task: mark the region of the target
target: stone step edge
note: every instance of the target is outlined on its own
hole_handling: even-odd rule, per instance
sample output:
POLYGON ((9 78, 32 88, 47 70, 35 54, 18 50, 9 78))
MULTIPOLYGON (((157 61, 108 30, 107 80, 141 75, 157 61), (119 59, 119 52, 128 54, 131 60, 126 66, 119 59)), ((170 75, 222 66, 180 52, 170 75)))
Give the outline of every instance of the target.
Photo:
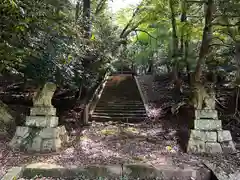
POLYGON ((146 116, 142 116, 138 117, 134 116, 129 116, 131 117, 125 116, 126 117, 122 116, 100 116, 92 115, 91 118, 95 118, 106 119, 117 119, 115 118, 120 119, 137 119, 142 118, 143 119, 148 117, 146 116))
POLYGON ((98 106, 131 106, 129 107, 134 106, 144 106, 144 104, 143 103, 139 104, 134 104, 120 103, 122 104, 118 103, 109 104, 107 103, 98 103, 98 106))
MULTIPOLYGON (((83 173, 89 172, 89 170, 94 169, 98 172, 107 172, 101 175, 110 177, 112 171, 113 175, 120 177, 125 174, 127 175, 132 172, 135 178, 152 177, 150 173, 154 173, 154 176, 159 177, 163 174, 169 178, 173 177, 177 174, 181 177, 185 177, 192 178, 196 179, 198 172, 202 171, 203 169, 187 168, 180 168, 176 166, 170 165, 153 166, 143 163, 136 164, 110 165, 95 165, 84 167, 80 167, 68 168, 57 165, 44 163, 37 163, 33 164, 27 165, 20 167, 14 167, 8 170, 8 174, 7 172, 2 179, 3 180, 10 180, 17 179, 22 177, 31 178, 39 174, 50 177, 63 177, 65 174, 65 177, 74 177, 78 175, 82 172, 83 173), (133 170, 138 169, 145 169, 145 171, 137 173, 133 170), (137 174, 141 174, 141 177, 136 177, 137 174), (4 177, 8 177, 8 179, 4 178, 4 177), (12 171, 15 170, 15 173, 12 171), (107 170, 109 171, 102 171, 107 170)), ((211 171, 209 168, 204 168, 204 169, 204 173, 209 174, 210 177, 211 171)))
MULTIPOLYGON (((44 163, 37 163, 19 167, 11 167, 1 180, 11 180, 21 178, 21 177, 30 178, 40 174, 47 177, 53 177, 57 178, 66 177, 78 177, 79 173, 83 173, 89 174, 93 168, 98 172, 94 174, 102 175, 107 177, 111 177, 110 175, 116 176, 120 178, 123 175, 131 175, 137 178, 144 178, 149 177, 153 174, 157 177, 161 178, 165 176, 169 179, 177 175, 177 174, 181 177, 189 178, 191 177, 196 179, 198 172, 202 171, 202 169, 186 168, 181 168, 172 165, 168 165, 154 166, 143 163, 136 164, 110 165, 95 165, 84 167, 80 167, 68 168, 57 165, 44 163), (146 169, 142 172, 136 172, 135 168, 136 169, 146 169), (103 174, 100 172, 107 172, 103 174), (102 171, 107 170, 109 171, 102 171), (133 172, 133 174, 130 173, 133 172)), ((204 172, 207 174, 211 175, 211 170, 205 167, 204 172)))
POLYGON ((146 116, 146 113, 127 113, 129 112, 125 113, 100 113, 94 112, 93 115, 98 116, 103 116, 101 115, 105 116, 103 115, 116 116, 116 115, 123 116, 146 116))
POLYGON ((121 101, 112 102, 106 101, 101 101, 103 100, 99 101, 98 103, 105 104, 143 104, 143 102, 139 101, 135 102, 123 101, 125 100, 121 101))
POLYGON ((124 107, 118 106, 98 106, 94 109, 120 109, 118 110, 124 109, 139 110, 145 110, 145 107, 143 106, 133 106, 131 107, 127 106, 129 107, 123 106, 124 107))
POLYGON ((119 111, 124 112, 130 112, 131 114, 131 112, 135 113, 133 112, 140 113, 138 112, 142 113, 140 112, 146 113, 146 110, 145 109, 139 110, 138 109, 134 110, 124 109, 126 110, 118 109, 95 109, 94 113, 95 112, 97 112, 101 113, 102 112, 107 112, 105 113, 110 112, 110 113, 113 112, 119 113, 119 111))
POLYGON ((97 104, 97 106, 101 106, 106 107, 104 106, 108 107, 106 106, 115 107, 119 107, 123 106, 126 107, 124 106, 131 107, 144 107, 144 104, 97 104))

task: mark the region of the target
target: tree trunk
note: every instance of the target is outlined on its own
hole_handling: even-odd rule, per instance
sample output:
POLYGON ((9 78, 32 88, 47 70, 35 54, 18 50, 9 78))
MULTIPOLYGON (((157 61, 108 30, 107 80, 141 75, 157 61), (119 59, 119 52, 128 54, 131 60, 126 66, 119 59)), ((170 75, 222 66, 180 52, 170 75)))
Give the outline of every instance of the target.
POLYGON ((239 68, 240 70, 240 41, 238 42, 236 42, 236 60, 239 68))
POLYGON ((77 101, 81 99, 83 85, 81 84, 79 88, 78 89, 78 90, 75 95, 76 102, 77 101))
POLYGON ((76 23, 79 17, 80 9, 80 0, 78 0, 76 5, 75 18, 76 23))
POLYGON ((188 61, 188 57, 189 43, 188 38, 186 41, 185 39, 185 44, 184 57, 184 61, 186 65, 186 68, 188 77, 188 81, 189 85, 191 85, 192 79, 192 75, 190 63, 188 61))
POLYGON ((235 47, 236 45, 235 50, 236 53, 235 54, 235 59, 237 67, 236 78, 236 83, 239 87, 240 85, 240 41, 238 42, 237 40, 235 47))
POLYGON ((212 39, 212 25, 211 25, 213 18, 213 11, 214 5, 213 0, 208 0, 206 10, 205 21, 205 25, 203 31, 202 41, 200 49, 199 56, 197 63, 197 65, 195 71, 195 75, 194 79, 196 82, 200 82, 201 77, 202 73, 202 66, 204 63, 205 58, 209 51, 209 46, 212 39))
POLYGON ((173 72, 174 89, 174 99, 176 102, 177 103, 179 102, 181 93, 181 85, 179 77, 179 70, 178 53, 178 43, 177 30, 176 21, 175 17, 174 4, 173 0, 169 0, 169 6, 171 11, 171 15, 172 33, 172 50, 173 48, 172 57, 174 62, 173 65, 173 69, 172 74, 173 72))
MULTIPOLYGON (((181 52, 184 63, 185 62, 187 74, 188 76, 188 81, 189 85, 191 84, 192 80, 192 76, 190 64, 188 61, 188 57, 189 43, 189 37, 188 32, 184 32, 184 28, 182 28, 181 35, 181 52)), ((186 0, 183 0, 182 3, 182 9, 181 22, 183 23, 187 23, 187 5, 186 0)))
POLYGON ((84 34, 85 38, 88 38, 88 40, 91 36, 91 18, 90 20, 91 14, 91 4, 90 0, 83 0, 83 11, 84 27, 84 34))
POLYGON ((152 74, 153 72, 153 60, 150 60, 149 58, 148 63, 148 67, 147 74, 152 74))
POLYGON ((171 16, 172 32, 172 38, 173 48, 172 46, 173 51, 172 53, 172 57, 174 61, 174 66, 173 70, 174 80, 177 80, 178 78, 178 64, 177 60, 178 50, 178 44, 177 29, 175 15, 173 0, 169 0, 169 4, 171 12, 171 16))
MULTIPOLYGON (((181 38, 180 42, 181 42, 180 50, 183 62, 185 62, 187 72, 189 81, 190 81, 190 66, 188 62, 188 52, 189 44, 188 35, 188 31, 187 33, 185 32, 183 27, 182 26, 181 33, 181 38)), ((181 9, 182 9, 181 20, 182 25, 185 26, 187 21, 187 5, 186 0, 182 0, 181 9)))
POLYGON ((206 56, 208 55, 212 38, 212 27, 211 23, 213 19, 213 11, 214 5, 213 0, 208 0, 207 2, 205 14, 205 25, 203 31, 202 41, 199 54, 199 58, 198 59, 196 68, 192 78, 191 79, 192 97, 193 103, 195 108, 199 109, 203 109, 205 98, 207 95, 207 93, 203 84, 203 82, 201 82, 202 71, 202 67, 205 63, 206 56))
MULTIPOLYGON (((187 22, 187 15, 186 11, 187 9, 185 0, 182 0, 182 5, 181 3, 182 8, 181 21, 182 24, 187 22)), ((181 38, 180 43, 181 41, 180 45, 181 43, 180 47, 180 51, 182 56, 182 60, 184 57, 184 47, 185 43, 187 40, 184 41, 185 31, 184 33, 184 29, 182 26, 181 33, 181 38)))

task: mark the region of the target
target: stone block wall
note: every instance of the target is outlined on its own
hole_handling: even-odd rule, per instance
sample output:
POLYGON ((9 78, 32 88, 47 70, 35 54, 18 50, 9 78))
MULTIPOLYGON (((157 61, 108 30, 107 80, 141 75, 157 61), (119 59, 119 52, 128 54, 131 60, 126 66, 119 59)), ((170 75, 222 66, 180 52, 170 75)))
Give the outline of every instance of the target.
POLYGON ((222 121, 218 119, 218 115, 216 110, 204 109, 202 110, 196 110, 195 112, 194 129, 190 131, 190 136, 188 144, 187 151, 193 153, 207 153, 211 154, 220 153, 230 153, 236 151, 235 147, 230 131, 226 130, 222 130, 222 121))

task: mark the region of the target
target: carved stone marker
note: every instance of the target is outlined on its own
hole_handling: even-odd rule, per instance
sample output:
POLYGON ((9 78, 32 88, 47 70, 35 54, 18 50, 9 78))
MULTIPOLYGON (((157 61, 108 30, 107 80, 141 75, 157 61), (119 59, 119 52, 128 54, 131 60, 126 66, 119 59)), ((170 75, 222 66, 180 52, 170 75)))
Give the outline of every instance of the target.
POLYGON ((42 90, 39 91, 34 98, 33 102, 33 106, 36 107, 40 106, 41 107, 52 107, 52 105, 51 101, 54 93, 56 89, 56 85, 53 83, 47 83, 43 86, 42 90))
POLYGON ((68 137, 67 132, 64 126, 58 126, 58 117, 56 117, 56 109, 52 106, 51 101, 53 95, 56 89, 56 85, 52 83, 46 83, 39 93, 33 99, 34 108, 33 106, 30 111, 30 116, 27 116, 26 119, 25 126, 18 126, 16 130, 15 135, 11 141, 10 146, 14 149, 18 149, 23 151, 42 152, 58 151, 68 141, 68 137))
POLYGON ((218 115, 216 110, 212 110, 207 108, 208 109, 196 110, 195 111, 194 129, 192 131, 191 129, 190 138, 188 144, 187 151, 191 153, 208 153, 212 154, 217 153, 230 153, 236 151, 235 146, 232 140, 232 137, 230 131, 226 130, 222 130, 222 124, 221 120, 218 119, 218 115))

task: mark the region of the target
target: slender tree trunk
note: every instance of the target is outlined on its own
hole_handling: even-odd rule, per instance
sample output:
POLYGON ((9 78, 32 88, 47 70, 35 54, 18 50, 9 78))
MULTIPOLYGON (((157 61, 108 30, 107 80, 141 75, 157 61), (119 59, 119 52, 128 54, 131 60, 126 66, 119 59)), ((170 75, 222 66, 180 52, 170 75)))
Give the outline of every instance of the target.
MULTIPOLYGON (((180 9, 182 9, 181 20, 182 26, 181 33, 180 46, 180 50, 182 58, 183 61, 187 64, 187 61, 186 63, 188 56, 188 36, 186 32, 183 30, 185 30, 184 27, 186 25, 187 19, 187 7, 186 0, 182 0, 182 5, 181 3, 182 8, 180 9)), ((189 68, 187 66, 185 67, 189 68)))
MULTIPOLYGON (((238 42, 237 40, 236 45, 236 53, 235 58, 238 69, 237 68, 236 80, 237 84, 240 84, 240 41, 238 42)), ((237 87, 236 99, 235 108, 235 114, 236 114, 238 110, 239 98, 239 87, 237 87)))
POLYGON ((185 45, 184 54, 184 61, 186 64, 186 68, 188 77, 188 81, 190 85, 192 80, 190 79, 192 78, 191 71, 191 67, 189 62, 188 61, 188 57, 189 43, 188 38, 186 39, 184 45, 185 43, 184 47, 185 45))
POLYGON ((199 56, 197 63, 197 65, 195 71, 195 76, 194 78, 195 82, 200 82, 201 77, 202 73, 202 66, 204 63, 205 58, 209 51, 209 46, 212 39, 212 25, 211 25, 213 18, 213 11, 214 5, 213 0, 208 0, 207 3, 205 19, 205 25, 203 31, 202 41, 200 49, 199 56))
POLYGON ((91 1, 89 0, 83 0, 83 11, 84 27, 84 34, 85 38, 90 38, 91 36, 91 18, 90 20, 91 16, 91 1))
MULTIPOLYGON (((237 41, 236 44, 236 53, 235 58, 238 69, 237 68, 236 80, 238 85, 240 82, 240 41, 237 41)), ((235 108, 235 115, 238 111, 239 97, 239 87, 237 87, 236 99, 235 108)))
POLYGON ((172 32, 172 44, 173 42, 172 50, 173 48, 172 57, 174 61, 173 74, 173 76, 174 80, 178 80, 178 64, 177 60, 178 52, 178 44, 177 29, 175 16, 174 5, 173 0, 169 0, 169 4, 171 12, 171 16, 172 32))
POLYGON ((239 74, 236 75, 239 75, 238 77, 240 77, 240 46, 240 41, 235 43, 237 44, 235 45, 236 47, 236 53, 235 57, 236 63, 238 67, 238 69, 239 73, 238 71, 239 74))
POLYGON ((80 9, 80 0, 78 0, 76 5, 75 18, 76 23, 79 17, 80 9))
POLYGON ((179 53, 178 46, 177 27, 176 23, 174 7, 174 0, 169 0, 169 6, 171 11, 171 15, 172 33, 172 44, 173 42, 172 50, 173 48, 172 57, 174 62, 173 65, 173 71, 174 89, 174 93, 173 91, 174 96, 173 98, 177 104, 179 102, 181 93, 181 82, 179 76, 179 66, 178 57, 179 53))
MULTIPOLYGON (((180 50, 182 56, 183 62, 185 62, 187 74, 188 74, 188 79, 190 85, 191 79, 190 69, 190 65, 188 61, 188 55, 189 45, 188 32, 185 32, 185 28, 182 27, 181 32, 181 41, 180 39, 181 43, 180 50)), ((187 21, 187 5, 186 0, 182 0, 181 8, 182 10, 181 19, 181 23, 182 21, 183 26, 186 25, 187 21)))
MULTIPOLYGON (((181 21, 181 22, 183 25, 184 26, 187 21, 187 16, 186 9, 187 9, 185 0, 182 0, 182 5, 181 3, 182 8, 181 21)), ((184 39, 185 34, 184 29, 184 27, 182 27, 181 32, 181 38, 180 43, 181 41, 180 45, 181 43, 180 47, 180 51, 182 56, 182 60, 184 57, 184 44, 186 43, 183 43, 187 40, 184 41, 185 38, 186 40, 186 36, 184 39)))
POLYGON ((153 72, 153 61, 154 60, 150 59, 148 61, 148 68, 147 72, 148 74, 152 74, 153 72))

